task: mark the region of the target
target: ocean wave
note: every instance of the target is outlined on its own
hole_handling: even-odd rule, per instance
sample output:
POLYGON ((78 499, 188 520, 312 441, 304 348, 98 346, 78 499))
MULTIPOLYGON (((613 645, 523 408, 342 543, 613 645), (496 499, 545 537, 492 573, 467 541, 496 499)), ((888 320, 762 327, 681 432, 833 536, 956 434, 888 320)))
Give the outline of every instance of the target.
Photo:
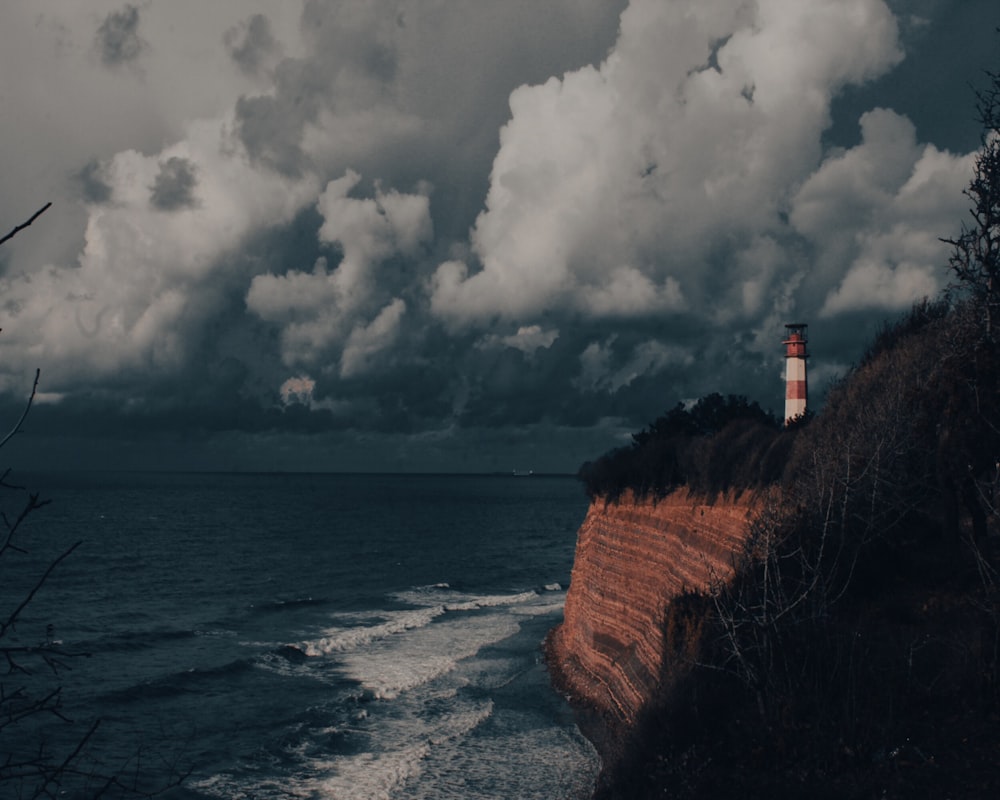
POLYGON ((329 603, 329 598, 321 598, 305 597, 287 600, 277 600, 254 604, 251 608, 254 612, 263 614, 272 613, 278 613, 298 609, 325 605, 329 603))
POLYGON ((542 602, 516 607, 511 610, 514 615, 525 617, 536 617, 553 616, 562 612, 564 608, 564 598, 560 597, 557 601, 542 602))
POLYGON ((178 630, 146 630, 122 632, 84 640, 74 643, 74 648, 92 653, 133 652, 155 647, 161 644, 175 642, 179 640, 190 639, 202 633, 192 630, 178 630))
POLYGON ((447 584, 436 584, 431 586, 417 587, 410 590, 395 593, 391 596, 398 601, 414 605, 443 605, 446 611, 460 611, 516 605, 530 601, 538 596, 538 592, 531 590, 510 594, 470 594, 451 589, 447 584))
POLYGON ((415 800, 469 800, 473 798, 517 797, 521 800, 552 800, 556 798, 589 798, 593 792, 599 761, 592 745, 577 733, 569 734, 552 728, 531 714, 523 714, 504 709, 497 713, 490 737, 464 739, 456 748, 435 748, 423 762, 419 781, 403 786, 400 795, 415 800), (503 787, 497 787, 496 774, 504 775, 503 787))
POLYGON ((114 690, 105 694, 102 699, 107 702, 118 703, 130 703, 155 698, 161 698, 196 693, 201 690, 203 683, 222 679, 227 680, 235 675, 252 670, 255 666, 252 660, 238 659, 216 667, 206 668, 191 668, 141 682, 125 688, 114 690))
POLYGON ((467 708, 457 710, 443 718, 435 725, 423 730, 416 726, 406 732, 410 744, 395 747, 380 754, 366 753, 329 763, 324 767, 332 774, 306 782, 300 788, 306 790, 305 796, 333 797, 354 800, 372 800, 399 796, 405 786, 417 780, 423 771, 423 764, 433 753, 466 736, 493 714, 493 701, 487 701, 467 708))
MULTIPOLYGON (((518 616, 537 616, 559 612, 562 603, 540 602, 545 595, 533 590, 510 594, 469 594, 451 589, 447 584, 434 584, 392 594, 391 600, 416 607, 396 611, 382 610, 339 614, 338 619, 349 624, 327 627, 318 637, 278 648, 289 663, 301 663, 298 652, 310 658, 347 655, 370 649, 385 640, 440 624, 445 615, 500 609, 518 616)), ((429 660, 444 659, 433 674, 448 668, 445 662, 449 660, 447 642, 442 642, 442 649, 429 660)), ((517 622, 500 623, 503 634, 490 641, 497 641, 516 632, 517 622)), ((475 629, 488 628, 491 623, 478 616, 475 629)))
POLYGON ((344 753, 334 756, 317 757, 309 748, 298 748, 299 763, 292 765, 293 774, 278 778, 262 780, 228 774, 221 774, 193 783, 191 787, 212 797, 232 799, 278 800, 293 797, 329 797, 341 800, 380 800, 402 796, 406 786, 419 781, 425 762, 436 753, 461 740, 493 714, 493 701, 460 704, 450 713, 430 721, 415 719, 385 720, 386 726, 379 734, 384 748, 377 752, 344 753))
POLYGON ((492 614, 484 616, 459 617, 437 621, 433 626, 410 631, 391 638, 372 643, 371 647, 342 654, 341 665, 347 675, 375 699, 393 699, 404 693, 426 684, 454 670, 458 663, 477 654, 480 650, 515 635, 520 629, 520 624, 516 618, 507 614, 492 614))
POLYGON ((387 613, 377 616, 383 621, 373 625, 361 625, 343 628, 330 628, 319 638, 302 643, 298 646, 306 655, 314 657, 352 651, 389 636, 429 625, 434 619, 447 612, 443 605, 387 613))

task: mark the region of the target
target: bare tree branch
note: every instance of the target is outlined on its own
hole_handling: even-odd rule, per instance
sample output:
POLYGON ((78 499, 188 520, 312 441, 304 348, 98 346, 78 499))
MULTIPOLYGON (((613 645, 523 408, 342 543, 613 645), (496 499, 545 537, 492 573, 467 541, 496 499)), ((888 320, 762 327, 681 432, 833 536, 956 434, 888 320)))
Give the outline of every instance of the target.
POLYGON ((53 204, 48 202, 31 216, 26 222, 16 226, 7 234, 2 238, 0 238, 0 244, 4 243, 15 236, 19 232, 30 225, 53 204))
POLYGON ((40 374, 40 369, 36 369, 36 372, 31 393, 28 400, 25 408, 21 416, 10 432, 0 441, 0 449, 4 446, 19 430, 30 410, 34 399, 36 395, 40 374))
POLYGON ((46 570, 15 610, 10 615, 7 620, 0 625, 0 635, 15 625, 19 616, 24 609, 28 605, 56 567, 76 549, 82 542, 78 541, 51 562, 46 570))

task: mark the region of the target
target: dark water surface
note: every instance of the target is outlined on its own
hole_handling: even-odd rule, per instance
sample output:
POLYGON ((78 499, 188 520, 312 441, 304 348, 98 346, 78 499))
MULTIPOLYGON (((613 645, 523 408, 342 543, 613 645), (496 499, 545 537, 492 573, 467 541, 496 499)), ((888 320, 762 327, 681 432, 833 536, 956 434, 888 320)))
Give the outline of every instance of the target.
MULTIPOLYGON (((170 798, 576 798, 588 796, 599 763, 592 748, 580 735, 564 702, 549 687, 538 644, 560 617, 578 529, 587 501, 575 479, 546 477, 155 474, 104 474, 18 477, 55 501, 31 517, 21 540, 31 543, 31 555, 22 557, 23 574, 78 538, 85 542, 56 572, 18 628, 22 639, 44 639, 47 624, 63 648, 91 653, 61 675, 67 713, 80 733, 94 717, 103 720, 88 755, 108 771, 136 770, 154 781, 179 770, 193 770, 189 781, 170 798)), ((7 581, 0 593, 17 594, 16 582, 7 581)), ((68 735, 61 723, 52 736, 68 735)))

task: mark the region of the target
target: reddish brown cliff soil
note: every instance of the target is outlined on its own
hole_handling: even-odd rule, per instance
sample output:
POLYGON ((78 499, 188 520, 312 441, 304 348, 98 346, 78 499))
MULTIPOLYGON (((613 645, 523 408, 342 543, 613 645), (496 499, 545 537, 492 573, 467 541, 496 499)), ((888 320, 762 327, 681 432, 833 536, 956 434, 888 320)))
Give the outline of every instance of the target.
POLYGON ((642 704, 650 697, 663 664, 663 617, 668 602, 686 590, 705 590, 714 582, 732 577, 734 557, 742 547, 752 504, 748 496, 735 500, 723 497, 711 502, 680 489, 663 498, 637 500, 629 495, 610 505, 600 498, 594 500, 579 531, 571 583, 565 603, 564 622, 548 637, 547 656, 563 687, 578 701, 598 711, 605 720, 617 725, 631 725, 642 704))

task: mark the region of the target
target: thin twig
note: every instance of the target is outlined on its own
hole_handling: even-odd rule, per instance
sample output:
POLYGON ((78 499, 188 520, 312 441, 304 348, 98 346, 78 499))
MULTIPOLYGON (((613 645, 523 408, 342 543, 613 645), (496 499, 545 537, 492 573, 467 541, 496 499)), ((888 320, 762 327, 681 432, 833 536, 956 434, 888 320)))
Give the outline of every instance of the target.
POLYGON ((76 747, 55 770, 45 775, 45 781, 36 789, 35 797, 40 797, 49 793, 48 788, 50 784, 54 783, 58 786, 62 775, 69 770, 70 766, 81 752, 87 743, 93 737, 99 726, 102 721, 98 719, 91 726, 85 735, 81 738, 76 747))
POLYGON ((19 430, 30 410, 34 399, 36 395, 40 374, 40 369, 36 369, 36 373, 33 384, 32 390, 24 410, 21 416, 10 432, 0 441, 0 449, 4 446, 19 430))
POLYGON ((20 231, 29 226, 44 212, 53 204, 48 202, 31 216, 26 222, 16 226, 7 234, 2 238, 0 238, 0 244, 4 243, 15 236, 20 231))
POLYGON ((78 541, 70 547, 54 560, 51 563, 48 568, 20 604, 10 615, 7 620, 0 625, 0 635, 14 626, 20 614, 29 604, 37 592, 47 580, 56 567, 73 552, 76 548, 82 544, 82 541, 78 541))

